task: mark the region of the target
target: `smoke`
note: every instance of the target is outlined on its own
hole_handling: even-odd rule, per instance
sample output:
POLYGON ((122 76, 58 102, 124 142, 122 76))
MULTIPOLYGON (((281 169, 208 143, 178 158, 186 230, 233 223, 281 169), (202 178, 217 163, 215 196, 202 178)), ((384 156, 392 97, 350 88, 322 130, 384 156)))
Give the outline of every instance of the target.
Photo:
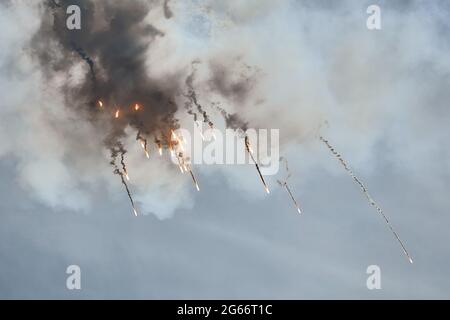
MULTIPOLYGON (((366 176, 372 174, 375 167, 374 151, 381 143, 387 151, 383 157, 414 175, 423 164, 433 163, 442 172, 449 172, 448 162, 434 161, 430 155, 439 155, 438 159, 448 158, 448 152, 441 147, 449 137, 445 127, 449 119, 447 110, 450 63, 448 56, 448 23, 443 12, 449 12, 446 2, 427 4, 414 0, 407 5, 382 1, 382 31, 368 31, 365 24, 367 6, 348 1, 338 3, 323 1, 91 1, 86 0, 26 2, 13 0, 0 3, 0 90, 2 97, 0 108, 0 157, 17 162, 18 180, 27 192, 52 207, 80 211, 89 211, 92 203, 98 201, 95 191, 105 190, 116 199, 122 196, 120 183, 111 174, 110 151, 119 141, 127 152, 126 165, 132 172, 132 191, 139 212, 153 212, 162 218, 170 216, 176 209, 192 205, 190 182, 180 178, 176 168, 159 157, 154 161, 146 161, 135 139, 137 132, 150 142, 148 149, 167 146, 170 130, 186 123, 186 114, 213 122, 217 129, 279 128, 283 151, 307 183, 309 169, 319 165, 332 171, 340 172, 319 156, 323 150, 317 141, 317 128, 327 119, 331 125, 327 133, 359 173, 366 176), (69 31, 65 26, 65 8, 69 2, 80 6, 82 13, 82 30, 69 31), (132 107, 137 103, 142 107, 137 113, 132 107), (105 105, 101 111, 97 105, 99 99, 105 105), (113 116, 120 109, 119 120, 113 116)), ((231 185, 260 194, 252 169, 237 168, 226 172, 231 185)), ((438 184, 443 177, 432 177, 438 184)))
POLYGON ((169 4, 170 0, 164 0, 164 5, 163 3, 164 9, 164 15, 166 19, 169 19, 173 17, 173 14, 170 8, 169 4))
POLYGON ((87 78, 75 86, 67 83, 63 84, 67 107, 77 109, 93 122, 101 126, 106 120, 93 105, 101 99, 107 110, 120 110, 120 121, 109 121, 110 130, 104 134, 110 142, 123 137, 125 128, 130 126, 150 134, 178 127, 175 115, 177 108, 174 99, 180 91, 178 81, 171 81, 170 77, 164 80, 154 79, 147 73, 146 54, 151 50, 152 44, 158 37, 164 37, 164 33, 144 20, 156 2, 152 1, 101 2, 81 1, 59 1, 63 10, 55 10, 49 7, 44 12, 46 19, 33 39, 34 43, 46 43, 46 47, 39 47, 34 53, 48 73, 67 71, 79 62, 77 55, 73 55, 74 50, 89 65, 94 83, 87 78), (65 7, 76 4, 81 8, 82 20, 81 30, 75 31, 65 28, 65 7), (61 54, 49 56, 47 48, 52 43, 56 43, 61 54), (144 106, 137 117, 132 108, 136 102, 144 106))

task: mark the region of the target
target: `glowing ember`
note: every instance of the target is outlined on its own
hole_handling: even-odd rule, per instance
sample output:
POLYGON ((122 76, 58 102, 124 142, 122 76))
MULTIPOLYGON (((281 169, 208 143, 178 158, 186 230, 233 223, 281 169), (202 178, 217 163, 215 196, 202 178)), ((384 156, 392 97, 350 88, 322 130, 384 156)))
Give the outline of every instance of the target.
POLYGON ((118 119, 120 115, 120 111, 118 108, 115 114, 115 118, 118 119))

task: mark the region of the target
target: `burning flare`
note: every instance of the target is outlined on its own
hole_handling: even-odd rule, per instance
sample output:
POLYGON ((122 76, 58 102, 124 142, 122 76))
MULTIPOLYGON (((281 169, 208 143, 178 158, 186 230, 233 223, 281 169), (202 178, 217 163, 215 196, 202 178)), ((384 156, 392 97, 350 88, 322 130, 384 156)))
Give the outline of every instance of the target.
POLYGON ((117 109, 115 114, 115 118, 118 119, 120 115, 120 109, 117 109))
POLYGON ((200 191, 199 186, 195 177, 192 170, 189 168, 189 171, 192 179, 194 183, 197 190, 198 191, 200 191))
POLYGON ((173 139, 175 139, 176 144, 181 150, 182 151, 184 152, 184 148, 182 144, 182 140, 184 140, 183 136, 182 138, 181 136, 181 140, 179 136, 178 137, 172 129, 171 131, 173 139))
POLYGON ((160 156, 162 156, 162 145, 161 141, 157 138, 156 137, 154 141, 157 146, 158 150, 160 156))
POLYGON ((285 169, 287 173, 287 174, 286 178, 282 181, 283 180, 277 180, 277 181, 280 186, 285 188, 285 189, 288 193, 292 201, 296 208, 298 213, 301 214, 302 212, 298 203, 294 197, 289 187, 287 182, 291 175, 289 168, 287 159, 283 157, 281 157, 279 162, 284 161, 285 163, 285 169))
POLYGON ((149 159, 148 144, 147 139, 143 137, 139 131, 138 132, 136 138, 136 140, 140 141, 140 144, 143 149, 146 156, 149 159))
POLYGON ((246 134, 245 139, 245 144, 246 150, 249 154, 251 158, 254 163, 260 178, 263 184, 265 190, 268 195, 270 192, 268 187, 262 175, 258 164, 253 155, 253 151, 250 144, 248 136, 246 134))

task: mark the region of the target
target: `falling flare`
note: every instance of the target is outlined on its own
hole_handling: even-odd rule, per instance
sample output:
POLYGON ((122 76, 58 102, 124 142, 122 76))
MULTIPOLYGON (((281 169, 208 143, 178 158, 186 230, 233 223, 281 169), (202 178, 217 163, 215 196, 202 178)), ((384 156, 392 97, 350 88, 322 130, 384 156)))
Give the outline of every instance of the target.
POLYGON ((118 119, 120 115, 120 111, 118 108, 115 114, 115 118, 118 119))
POLYGON ((134 106, 135 111, 138 111, 140 109, 140 105, 139 104, 135 104, 135 108, 134 106))
POLYGON ((157 146, 158 150, 160 156, 162 156, 162 146, 161 141, 157 138, 156 137, 154 141, 157 146))
POLYGON ((339 161, 346 171, 359 186, 371 206, 373 206, 382 217, 392 233, 400 245, 405 255, 411 264, 413 263, 413 259, 409 254, 406 248, 383 211, 373 199, 364 185, 361 181, 353 172, 342 157, 331 145, 329 141, 320 136, 320 139, 337 159, 339 161))
POLYGON ((171 130, 172 136, 176 141, 178 146, 180 147, 180 148, 184 153, 184 148, 182 144, 182 139, 184 140, 183 136, 181 139, 177 136, 173 130, 171 130))
POLYGON ((140 132, 138 132, 136 138, 136 140, 140 141, 140 144, 143 149, 145 154, 148 159, 150 158, 148 150, 148 144, 147 139, 146 139, 142 136, 140 132))
POLYGON ((270 192, 268 187, 263 177, 258 164, 253 155, 253 151, 251 148, 251 147, 248 136, 246 134, 245 139, 245 145, 246 149, 255 165, 256 168, 260 178, 263 184, 265 190, 268 195, 270 192))
POLYGON ((98 102, 99 107, 102 108, 103 107, 103 103, 100 99, 98 102))
POLYGON ((200 189, 196 179, 191 168, 190 167, 189 165, 188 168, 188 169, 194 184, 198 192, 199 190, 200 192, 200 189))
POLYGON ((188 171, 185 168, 184 162, 183 155, 182 153, 177 153, 175 154, 177 159, 179 168, 182 174, 183 172, 183 174, 188 171))
POLYGON ((120 149, 121 156, 121 158, 120 162, 122 166, 123 173, 125 176, 127 180, 127 181, 131 181, 130 180, 126 166, 124 157, 126 152, 126 151, 122 149, 121 151, 120 149))
POLYGON ((298 213, 301 214, 302 212, 298 203, 295 199, 287 183, 288 182, 282 182, 278 180, 277 182, 281 185, 280 186, 284 187, 288 193, 292 201, 296 208, 298 213))
POLYGON ((182 174, 183 173, 184 174, 183 166, 182 165, 179 157, 177 155, 177 159, 179 164, 179 168, 182 174))
POLYGON ((112 159, 110 163, 114 168, 114 174, 116 174, 120 176, 122 184, 124 185, 126 191, 132 207, 134 215, 137 216, 138 214, 129 188, 124 178, 126 171, 122 172, 121 171, 118 167, 116 163, 116 160, 119 153, 121 154, 121 158, 122 168, 126 168, 124 166, 124 155, 126 152, 123 148, 123 147, 120 143, 119 148, 120 149, 112 148, 111 151, 111 157, 112 159))
POLYGON ((135 216, 138 216, 137 211, 135 207, 134 201, 131 195, 131 193, 127 184, 123 177, 123 174, 117 169, 116 175, 117 174, 119 174, 121 178, 122 184, 124 185, 128 196, 133 210, 135 216))
POLYGON ((291 172, 290 172, 287 159, 283 157, 280 157, 280 162, 283 161, 285 162, 285 169, 287 173, 287 174, 286 178, 282 181, 281 180, 277 180, 277 181, 280 186, 285 188, 289 195, 299 214, 303 213, 302 212, 298 203, 292 193, 289 187, 287 182, 291 175, 291 172))

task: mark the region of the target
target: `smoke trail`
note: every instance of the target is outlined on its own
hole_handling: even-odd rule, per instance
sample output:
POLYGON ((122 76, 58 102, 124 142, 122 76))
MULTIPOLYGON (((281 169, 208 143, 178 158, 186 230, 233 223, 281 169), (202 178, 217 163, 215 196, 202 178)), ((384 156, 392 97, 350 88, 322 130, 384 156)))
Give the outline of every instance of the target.
POLYGON ((244 139, 245 139, 245 147, 247 151, 255 165, 256 169, 263 184, 265 191, 269 194, 270 192, 268 187, 260 170, 258 163, 255 159, 253 155, 253 153, 249 140, 248 136, 246 135, 244 139))
POLYGON ((137 133, 136 140, 140 142, 142 147, 143 148, 147 158, 149 158, 148 147, 148 143, 147 139, 142 136, 139 130, 137 133))
POLYGON ((137 216, 137 212, 134 201, 132 197, 131 192, 124 178, 124 175, 126 175, 126 169, 123 158, 126 151, 125 152, 121 144, 117 144, 117 148, 111 148, 111 159, 110 163, 113 167, 114 169, 113 173, 120 176, 122 184, 124 185, 126 191, 132 207, 135 216, 137 216), (119 168, 116 163, 117 157, 118 159, 119 153, 121 156, 121 162, 124 172, 122 172, 119 168))
POLYGON ((72 46, 75 52, 77 52, 80 57, 87 63, 90 69, 91 78, 94 83, 95 83, 96 77, 94 67, 94 61, 85 53, 81 47, 79 47, 74 43, 72 43, 72 46))
POLYGON ((127 169, 125 162, 125 154, 128 152, 123 148, 122 144, 119 149, 120 157, 120 163, 122 167, 123 173, 128 181, 129 180, 130 180, 127 169))
POLYGON ((154 141, 157 146, 159 154, 160 154, 161 157, 162 154, 162 145, 161 140, 160 140, 156 137, 155 137, 154 141))
MULTIPOLYGON (((195 65, 200 62, 194 61, 192 64, 192 71, 190 75, 186 79, 185 83, 188 89, 188 94, 187 92, 186 97, 190 100, 187 106, 188 113, 194 115, 194 121, 197 121, 197 114, 192 110, 194 105, 197 110, 203 117, 203 122, 207 124, 211 128, 209 129, 214 129, 214 125, 209 116, 202 106, 198 101, 197 94, 194 88, 195 72, 196 72, 195 65)), ((215 136, 213 132, 213 136, 215 140, 215 136)))
POLYGON ((283 157, 280 157, 279 161, 284 163, 286 174, 287 172, 287 175, 283 181, 286 182, 287 182, 287 181, 291 176, 292 175, 290 171, 288 162, 287 158, 283 157))
POLYGON ((132 197, 131 193, 127 184, 124 178, 124 174, 117 168, 118 169, 114 170, 114 173, 119 175, 121 179, 121 181, 125 188, 129 199, 135 216, 139 215, 137 213, 137 212, 134 201, 132 197))
POLYGON ((359 186, 363 193, 367 199, 371 206, 373 206, 382 217, 392 233, 400 245, 405 255, 408 259, 410 263, 413 263, 413 260, 406 249, 406 248, 396 232, 393 228, 390 222, 387 217, 377 203, 375 202, 362 182, 353 172, 342 157, 333 147, 328 141, 321 136, 319 138, 327 147, 331 152, 339 161, 346 171, 359 186))
POLYGON ((199 190, 200 192, 200 189, 196 179, 192 170, 190 166, 188 165, 187 164, 188 170, 189 171, 194 184, 198 192, 199 190))
POLYGON ((277 180, 278 183, 282 188, 283 186, 288 193, 299 214, 303 213, 302 212, 298 203, 294 197, 289 186, 287 182, 290 177, 291 177, 291 173, 288 165, 288 161, 286 158, 282 157, 280 157, 280 162, 284 162, 287 175, 284 180, 277 180))
POLYGON ((242 119, 238 113, 234 113, 230 114, 226 110, 219 106, 215 107, 218 109, 225 121, 227 128, 231 128, 237 130, 242 130, 243 132, 247 131, 248 127, 248 122, 242 119))

